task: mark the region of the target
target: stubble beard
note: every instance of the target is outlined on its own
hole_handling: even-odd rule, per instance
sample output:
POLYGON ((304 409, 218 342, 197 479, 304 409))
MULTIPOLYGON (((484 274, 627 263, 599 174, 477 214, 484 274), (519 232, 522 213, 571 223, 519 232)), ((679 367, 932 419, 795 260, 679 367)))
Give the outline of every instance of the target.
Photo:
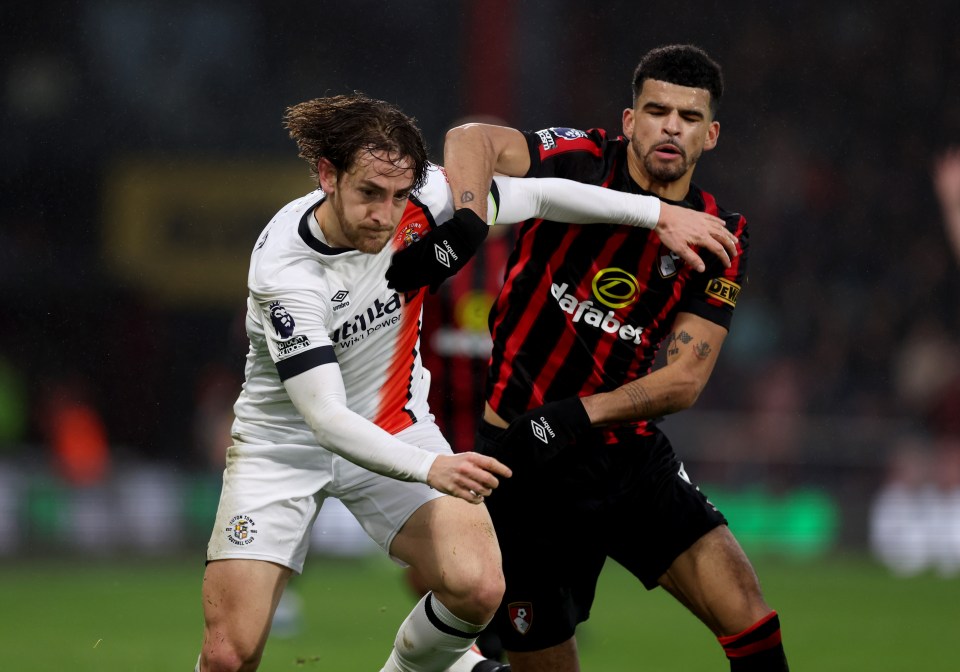
POLYGON ((383 250, 389 240, 389 235, 385 234, 382 238, 371 238, 364 234, 364 230, 359 225, 349 221, 346 216, 340 199, 331 197, 331 205, 340 225, 340 233, 346 240, 350 247, 363 253, 376 254, 383 250))
POLYGON ((654 148, 644 149, 642 161, 646 172, 653 181, 663 184, 675 182, 681 178, 696 164, 700 157, 700 152, 691 158, 688 157, 686 151, 674 145, 680 153, 681 161, 677 164, 664 164, 659 162, 654 155, 654 148))

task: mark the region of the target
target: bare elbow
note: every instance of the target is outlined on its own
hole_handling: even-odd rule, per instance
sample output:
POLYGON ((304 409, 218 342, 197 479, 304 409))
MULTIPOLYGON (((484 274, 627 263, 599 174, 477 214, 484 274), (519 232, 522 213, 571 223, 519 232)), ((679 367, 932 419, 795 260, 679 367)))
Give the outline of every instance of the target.
POLYGON ((486 124, 471 122, 449 129, 445 135, 445 145, 455 145, 465 143, 480 143, 487 147, 492 147, 492 142, 486 130, 486 124))

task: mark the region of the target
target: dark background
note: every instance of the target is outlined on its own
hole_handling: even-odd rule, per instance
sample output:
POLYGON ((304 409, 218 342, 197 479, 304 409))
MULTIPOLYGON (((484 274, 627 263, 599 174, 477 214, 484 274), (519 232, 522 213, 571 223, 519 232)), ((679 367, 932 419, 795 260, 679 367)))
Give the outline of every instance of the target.
POLYGON ((6 3, 0 14, 0 149, 0 388, 0 461, 54 471, 51 409, 64 400, 83 405, 101 420, 113 465, 145 461, 184 472, 216 467, 209 437, 242 383, 244 286, 246 258, 260 228, 279 207, 312 187, 280 122, 285 107, 309 98, 357 90, 394 102, 417 119, 438 161, 445 129, 467 115, 495 115, 516 128, 603 127, 618 133, 634 66, 648 48, 672 42, 698 43, 724 66, 726 81, 719 147, 702 159, 694 179, 728 209, 744 212, 751 225, 751 272, 718 368, 692 416, 702 429, 682 448, 717 482, 797 486, 808 482, 855 493, 854 516, 879 483, 898 441, 919 438, 930 451, 959 431, 958 268, 946 241, 929 174, 935 155, 960 140, 960 5, 949 0, 924 2, 700 3, 450 1, 387 2, 44 2, 6 3))

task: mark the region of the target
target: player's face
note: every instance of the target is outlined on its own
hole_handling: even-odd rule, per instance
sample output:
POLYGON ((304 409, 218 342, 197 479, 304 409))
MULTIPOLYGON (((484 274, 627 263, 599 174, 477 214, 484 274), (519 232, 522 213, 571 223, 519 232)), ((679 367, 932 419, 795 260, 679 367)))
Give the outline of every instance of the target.
POLYGON ((374 254, 380 252, 390 239, 400 221, 413 186, 413 170, 410 161, 392 162, 385 155, 363 153, 350 172, 340 174, 328 164, 326 171, 322 161, 320 167, 321 187, 329 194, 325 205, 329 205, 333 217, 323 216, 324 232, 332 246, 354 248, 361 252, 374 254))
POLYGON ((649 187, 663 186, 682 181, 684 194, 694 168, 703 151, 711 149, 716 145, 719 133, 719 122, 713 121, 710 109, 710 93, 704 89, 689 87, 648 79, 644 83, 633 108, 624 111, 623 120, 624 135, 630 139, 630 162, 631 172, 637 180, 635 171, 639 171, 641 186, 649 187))

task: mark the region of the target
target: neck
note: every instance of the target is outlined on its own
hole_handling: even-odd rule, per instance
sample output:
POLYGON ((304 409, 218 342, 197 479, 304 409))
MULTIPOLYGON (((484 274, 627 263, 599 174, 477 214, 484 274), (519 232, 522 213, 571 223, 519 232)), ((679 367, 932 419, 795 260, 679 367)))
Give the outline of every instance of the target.
POLYGON ((349 247, 349 244, 341 234, 341 228, 339 220, 328 196, 321 204, 314 209, 314 217, 328 245, 335 248, 342 248, 349 247))

